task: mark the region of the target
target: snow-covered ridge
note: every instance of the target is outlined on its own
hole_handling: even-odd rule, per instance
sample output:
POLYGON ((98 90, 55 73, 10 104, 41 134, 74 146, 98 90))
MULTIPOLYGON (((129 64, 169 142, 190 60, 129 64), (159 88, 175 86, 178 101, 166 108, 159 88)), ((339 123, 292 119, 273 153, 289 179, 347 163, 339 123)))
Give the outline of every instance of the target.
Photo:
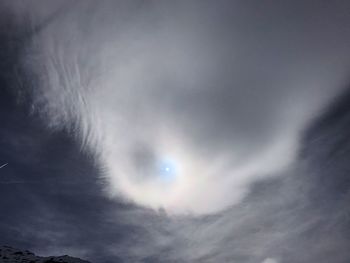
POLYGON ((27 263, 90 263, 89 261, 81 260, 81 259, 68 256, 67 255, 54 257, 54 256, 47 257, 43 257, 37 256, 33 253, 27 250, 24 250, 24 251, 7 246, 0 246, 0 263, 14 263, 18 262, 27 263))

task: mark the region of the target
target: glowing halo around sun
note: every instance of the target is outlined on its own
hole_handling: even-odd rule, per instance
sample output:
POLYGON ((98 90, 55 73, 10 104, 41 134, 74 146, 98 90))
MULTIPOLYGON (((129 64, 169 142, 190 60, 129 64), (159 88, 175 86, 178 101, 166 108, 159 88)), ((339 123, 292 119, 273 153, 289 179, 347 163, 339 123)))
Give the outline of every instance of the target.
POLYGON ((107 178, 110 182, 108 190, 111 196, 118 196, 139 205, 157 210, 163 209, 170 214, 190 214, 199 215, 216 213, 242 200, 247 192, 249 183, 256 179, 256 175, 260 173, 264 175, 271 171, 275 171, 289 163, 293 156, 284 155, 276 164, 276 156, 281 156, 294 142, 281 140, 265 151, 264 156, 258 155, 239 165, 232 160, 233 153, 224 153, 218 156, 208 157, 195 150, 181 133, 176 133, 171 129, 157 133, 157 142, 151 142, 154 148, 155 156, 150 173, 145 177, 140 177, 133 162, 131 162, 126 150, 121 147, 118 152, 111 153, 107 163, 109 174, 107 178))

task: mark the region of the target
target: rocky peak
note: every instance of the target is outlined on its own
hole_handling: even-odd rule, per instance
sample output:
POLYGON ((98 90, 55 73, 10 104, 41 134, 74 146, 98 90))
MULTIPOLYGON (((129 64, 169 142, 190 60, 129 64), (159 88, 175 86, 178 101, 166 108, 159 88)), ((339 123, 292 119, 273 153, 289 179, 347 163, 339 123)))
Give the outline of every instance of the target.
POLYGON ((33 253, 27 250, 21 250, 17 249, 7 246, 0 246, 0 263, 15 263, 19 262, 24 263, 90 263, 90 262, 76 258, 65 255, 61 256, 57 256, 43 257, 37 256, 33 253))

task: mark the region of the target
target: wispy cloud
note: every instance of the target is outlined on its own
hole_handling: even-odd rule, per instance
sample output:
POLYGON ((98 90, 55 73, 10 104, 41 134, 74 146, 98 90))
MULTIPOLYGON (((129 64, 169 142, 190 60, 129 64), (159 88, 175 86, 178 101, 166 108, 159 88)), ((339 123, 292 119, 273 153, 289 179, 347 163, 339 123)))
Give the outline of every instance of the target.
MULTIPOLYGON (((263 3, 250 4, 245 1, 155 2, 109 2, 80 1, 50 21, 20 50, 21 58, 13 81, 7 84, 12 89, 20 82, 29 92, 31 114, 22 114, 18 108, 0 112, 2 120, 0 150, 2 160, 6 160, 12 165, 1 171, 12 175, 13 185, 0 184, 0 204, 4 212, 0 220, 1 237, 4 242, 31 249, 41 255, 62 253, 87 258, 94 262, 260 262, 268 263, 301 262, 345 262, 350 256, 348 248, 349 194, 346 176, 348 168, 348 107, 341 107, 341 118, 330 117, 315 129, 307 130, 309 125, 341 89, 346 74, 349 51, 347 28, 350 18, 344 3, 328 3, 317 6, 297 2, 263 3), (301 136, 305 130, 311 134, 305 137, 301 136), (19 68, 25 72, 24 77, 18 73, 19 68), (42 117, 38 122, 36 112, 42 117)), ((19 17, 30 14, 35 25, 59 8, 60 2, 11 2, 19 17)), ((3 67, 0 77, 7 80, 13 72, 3 67)), ((7 58, 9 52, 0 49, 0 54, 7 58)), ((0 104, 3 110, 8 100, 3 99, 0 104)))
MULTIPOLYGON (((31 67, 39 77, 38 87, 33 88, 34 105, 52 128, 67 128, 78 136, 82 144, 99 155, 99 160, 105 167, 109 185, 106 190, 110 196, 116 196, 153 209, 164 208, 171 213, 191 213, 206 214, 220 211, 242 200, 248 191, 250 183, 279 173, 294 162, 299 146, 300 134, 304 127, 337 91, 334 87, 339 86, 341 71, 324 71, 331 66, 341 68, 342 65, 322 58, 322 63, 315 59, 324 48, 313 41, 317 48, 311 48, 308 43, 301 43, 292 53, 288 51, 291 44, 265 39, 261 53, 254 39, 247 38, 250 33, 259 34, 255 28, 254 10, 244 16, 239 13, 240 4, 219 3, 215 12, 205 4, 161 3, 139 7, 134 3, 105 3, 100 5, 81 2, 79 7, 74 7, 50 24, 49 28, 37 36, 32 52, 39 48, 41 54, 35 60, 41 64, 31 67), (173 165, 173 181, 163 180, 161 163, 170 161, 173 165), (244 33, 236 24, 235 20, 245 22, 249 29, 244 33), (94 12, 88 16, 84 11, 92 8, 94 12), (194 12, 194 5, 199 12, 194 12)), ((48 4, 34 11, 34 16, 38 19, 52 12, 48 4)), ((298 41, 277 29, 271 31, 272 39, 284 36, 292 42, 298 41)), ((267 27, 271 27, 270 15, 263 13, 263 22, 267 27)), ((286 23, 302 29, 302 23, 287 19, 286 23)), ((27 64, 31 65, 34 59, 29 52, 27 64)), ((275 15, 285 12, 284 8, 278 7, 275 15)), ((308 36, 307 32, 301 31, 299 37, 308 36)))

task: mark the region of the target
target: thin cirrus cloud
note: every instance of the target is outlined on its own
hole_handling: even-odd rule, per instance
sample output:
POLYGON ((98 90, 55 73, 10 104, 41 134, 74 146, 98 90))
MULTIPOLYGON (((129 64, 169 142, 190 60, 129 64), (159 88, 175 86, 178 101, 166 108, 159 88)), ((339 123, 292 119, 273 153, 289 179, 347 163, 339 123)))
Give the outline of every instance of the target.
POLYGON ((1 243, 30 250, 40 255, 68 254, 96 262, 282 262, 349 262, 349 193, 348 172, 349 92, 332 101, 332 97, 340 91, 349 59, 349 16, 346 1, 323 3, 303 1, 276 1, 272 4, 246 1, 150 2, 40 1, 2 1, 0 10, 1 66, 0 112, 1 124, 0 156, 2 161, 10 164, 1 169, 0 227, 1 243), (26 87, 30 89, 30 96, 13 96, 13 88, 18 86, 17 95, 24 95, 26 87), (156 208, 163 207, 168 213, 156 212, 148 207, 156 208), (192 212, 195 216, 177 216, 192 212))
MULTIPOLYGON (((298 153, 300 136, 305 127, 338 92, 343 80, 347 51, 345 44, 339 44, 346 36, 334 35, 335 23, 323 28, 324 9, 320 8, 305 26, 303 22, 307 15, 301 12, 298 20, 288 15, 288 6, 251 6, 239 1, 232 3, 223 0, 218 3, 205 2, 164 2, 160 3, 118 2, 95 3, 87 1, 79 3, 58 16, 36 35, 24 59, 32 72, 38 75, 38 85, 32 89, 34 106, 46 120, 49 127, 56 129, 66 128, 74 132, 85 148, 96 153, 97 159, 105 168, 106 194, 112 198, 121 198, 145 207, 156 209, 162 208, 171 214, 207 214, 219 212, 241 201, 246 195, 252 182, 277 175, 292 165, 298 153)), ((57 5, 35 5, 30 14, 38 23, 53 12, 57 5)))

